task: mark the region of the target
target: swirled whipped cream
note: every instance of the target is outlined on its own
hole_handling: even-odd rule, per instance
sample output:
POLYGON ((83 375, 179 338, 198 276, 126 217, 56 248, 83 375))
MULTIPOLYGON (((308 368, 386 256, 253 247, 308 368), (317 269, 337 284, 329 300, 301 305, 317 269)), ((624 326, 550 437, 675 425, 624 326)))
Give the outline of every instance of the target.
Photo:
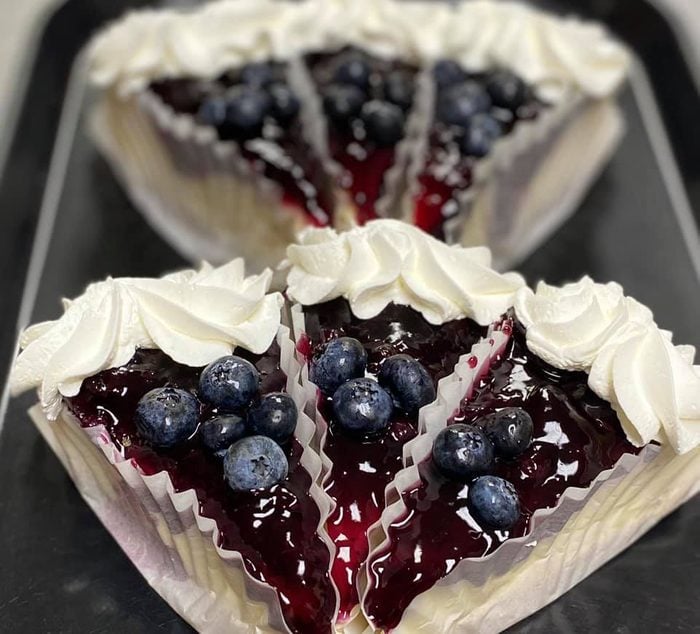
POLYGON ((562 19, 518 3, 475 0, 451 6, 446 3, 388 0, 304 0, 295 3, 278 0, 220 0, 188 12, 169 10, 133 12, 100 33, 91 43, 89 55, 92 81, 101 86, 115 86, 124 95, 143 88, 154 79, 179 76, 216 77, 227 69, 261 59, 287 59, 308 51, 333 50, 352 44, 381 56, 396 57, 424 65, 443 57, 454 58, 473 71, 499 67, 511 69, 533 85, 542 98, 554 101, 562 98, 572 87, 596 98, 612 93, 625 77, 630 60, 625 48, 608 36, 600 26, 573 19, 562 19))
POLYGON ((598 284, 585 276, 581 281, 556 288, 540 282, 535 292, 527 288, 520 289, 515 300, 516 315, 525 327, 528 348, 543 360, 560 369, 585 371, 589 374, 588 383, 593 391, 613 406, 630 441, 639 447, 653 440, 668 441, 677 453, 684 453, 700 445, 700 366, 693 366, 695 350, 688 346, 674 346, 669 332, 659 329, 649 309, 624 294, 618 283, 598 284))
POLYGON ((240 346, 258 354, 268 349, 278 331, 283 297, 278 293, 267 294, 272 275, 269 270, 258 276, 245 277, 243 260, 239 259, 216 269, 205 263, 199 271, 188 270, 158 278, 111 278, 88 286, 84 294, 74 300, 64 302, 65 312, 59 319, 36 324, 25 331, 20 340, 21 351, 11 374, 11 390, 15 395, 31 388, 39 388, 41 403, 50 419, 55 419, 61 410, 63 396, 70 397, 78 393, 83 380, 103 370, 123 365, 129 361, 137 348, 159 348, 177 362, 192 366, 203 366, 240 346))
POLYGON ((288 246, 286 265, 290 267, 287 279, 289 298, 304 305, 312 305, 343 297, 347 299, 354 314, 359 318, 368 319, 377 315, 390 303, 405 304, 421 313, 428 322, 436 325, 468 316, 484 326, 491 323, 512 306, 516 291, 525 285, 523 278, 515 273, 501 274, 492 269, 490 251, 485 247, 468 248, 447 245, 412 226, 396 220, 377 220, 339 235, 332 229, 309 229, 302 234, 298 244, 288 246))

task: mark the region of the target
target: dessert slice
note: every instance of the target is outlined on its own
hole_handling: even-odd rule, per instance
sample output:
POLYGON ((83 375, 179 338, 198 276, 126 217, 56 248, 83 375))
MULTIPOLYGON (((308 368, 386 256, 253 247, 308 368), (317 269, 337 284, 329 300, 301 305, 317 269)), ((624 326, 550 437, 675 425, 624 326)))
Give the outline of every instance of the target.
POLYGON ((307 446, 315 428, 306 415, 289 331, 280 325, 281 295, 266 293, 271 273, 244 279, 242 260, 214 270, 209 267, 155 279, 112 279, 90 286, 84 295, 69 303, 62 318, 34 326, 25 333, 13 377, 14 392, 39 386, 43 410, 32 411, 37 424, 67 466, 83 495, 150 583, 193 625, 216 632, 253 628, 260 631, 331 632, 336 610, 336 593, 330 579, 331 548, 321 530, 331 504, 315 483, 321 469, 320 459, 307 446))
POLYGON ((424 418, 426 433, 409 446, 412 465, 394 480, 394 495, 399 498, 384 514, 374 533, 375 545, 368 561, 362 607, 373 628, 383 631, 500 631, 554 599, 622 549, 699 489, 700 455, 696 416, 700 375, 686 348, 674 348, 667 333, 658 330, 648 309, 623 295, 619 285, 597 285, 588 278, 560 289, 540 285, 536 294, 526 288, 518 292, 515 311, 508 314, 461 364, 462 390, 443 390, 441 401, 424 418), (652 378, 667 377, 664 394, 647 392, 652 378), (449 606, 450 618, 445 621, 443 608, 449 606))
POLYGON ((419 68, 406 61, 378 57, 356 47, 349 46, 337 52, 321 52, 307 55, 305 59, 315 90, 318 92, 326 119, 325 132, 326 151, 332 161, 339 203, 351 220, 360 224, 382 215, 387 215, 391 210, 400 176, 405 170, 402 142, 406 136, 413 109, 419 68))
POLYGON ((331 574, 340 594, 339 624, 346 624, 358 616, 358 577, 368 552, 367 530, 382 516, 385 489, 403 465, 404 446, 418 435, 421 410, 434 400, 437 382, 452 372, 456 363, 486 331, 485 325, 507 309, 523 280, 515 274, 499 275, 490 268, 487 252, 448 246, 398 221, 378 220, 339 236, 330 231, 309 231, 298 245, 289 247, 288 296, 295 301, 297 347, 308 365, 313 397, 317 400, 321 451, 330 464, 323 486, 336 505, 325 526, 337 550, 331 574), (435 289, 449 293, 444 298, 435 289))

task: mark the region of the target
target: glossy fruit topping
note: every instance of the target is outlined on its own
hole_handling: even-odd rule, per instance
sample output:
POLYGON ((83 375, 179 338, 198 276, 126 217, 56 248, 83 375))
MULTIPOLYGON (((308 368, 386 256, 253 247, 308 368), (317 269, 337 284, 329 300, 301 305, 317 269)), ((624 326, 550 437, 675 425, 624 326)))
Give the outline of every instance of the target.
POLYGON ((365 126, 367 137, 381 147, 387 147, 395 145, 403 136, 405 121, 404 113, 400 107, 392 103, 376 100, 368 101, 362 108, 361 117, 365 126))
POLYGON ((344 430, 354 434, 369 436, 382 432, 386 429, 393 410, 393 405, 391 397, 373 378, 357 378, 349 381, 340 386, 333 395, 333 412, 336 421, 344 430))
POLYGON ((351 379, 364 376, 367 360, 367 354, 362 344, 356 339, 349 337, 341 337, 329 341, 319 356, 312 361, 310 373, 310 378, 325 395, 333 395, 340 385, 351 379))
POLYGON ((447 59, 441 59, 436 62, 432 70, 434 80, 439 91, 455 84, 461 83, 466 77, 466 73, 457 62, 447 59))
POLYGON ((256 435, 244 438, 229 447, 224 457, 223 465, 225 477, 230 487, 235 491, 251 491, 270 488, 287 477, 289 466, 284 452, 278 444, 268 437, 256 435))
POLYGON ((294 434, 298 417, 298 409, 292 397, 285 393, 277 392, 266 394, 256 403, 252 405, 248 412, 247 423, 249 433, 266 436, 281 444, 288 442, 294 434))
POLYGON ((486 475, 478 478, 469 485, 468 500, 471 509, 480 521, 493 529, 504 530, 510 529, 518 520, 520 516, 520 506, 516 490, 511 483, 497 476, 486 475))
POLYGON ((492 443, 498 455, 508 458, 513 458, 521 454, 530 446, 533 436, 533 422, 531 417, 525 409, 517 407, 507 407, 486 416, 478 422, 492 443))
POLYGON ((495 142, 500 138, 503 132, 501 124, 493 117, 486 113, 478 113, 472 117, 465 129, 460 144, 462 151, 465 155, 482 158, 488 155, 491 151, 495 142))
POLYGON ((359 114, 366 99, 365 93, 355 85, 349 84, 331 84, 324 89, 323 96, 323 104, 326 115, 330 118, 331 122, 341 127, 349 126, 351 119, 359 114))
POLYGON ((523 105, 529 97, 528 93, 528 89, 524 81, 510 71, 502 70, 493 73, 489 75, 486 81, 486 87, 494 105, 503 108, 515 111, 523 105))
POLYGON ((398 354, 387 358, 381 366, 378 377, 379 383, 388 390, 398 408, 408 413, 415 414, 419 409, 435 400, 436 396, 436 389, 432 378, 424 366, 418 361, 409 355, 405 354, 398 354))
POLYGON ((494 449, 492 443, 481 429, 474 425, 462 424, 448 425, 436 437, 433 444, 432 457, 435 464, 444 475, 458 481, 467 482, 476 476, 486 473, 492 468, 494 459, 494 449))
POLYGON ((491 99, 482 84, 473 80, 466 80, 458 84, 451 86, 439 94, 436 109, 437 118, 444 123, 457 126, 467 127, 474 115, 488 111, 491 106, 491 99))
POLYGON ((141 436, 155 446, 169 447, 184 441, 193 435, 197 428, 199 416, 199 402, 190 392, 170 387, 152 389, 140 399, 135 412, 135 424, 141 436))
POLYGON ((210 451, 219 457, 223 457, 224 452, 235 442, 245 436, 247 432, 245 421, 243 417, 235 414, 221 414, 213 417, 205 421, 199 428, 199 434, 202 444, 210 451))
POLYGON ((201 374, 199 385, 199 391, 201 398, 212 406, 228 412, 235 412, 240 411, 247 407, 255 397, 259 389, 260 377, 255 367, 248 361, 238 356, 231 355, 217 360, 208 365, 201 374))

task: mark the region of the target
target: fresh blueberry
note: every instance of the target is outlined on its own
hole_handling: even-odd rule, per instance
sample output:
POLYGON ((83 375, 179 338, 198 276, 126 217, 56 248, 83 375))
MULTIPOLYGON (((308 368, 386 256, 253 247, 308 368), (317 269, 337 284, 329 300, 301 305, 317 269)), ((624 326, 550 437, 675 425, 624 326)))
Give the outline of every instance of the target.
POLYGON ((282 448, 273 440, 264 436, 252 436, 242 439, 230 446, 224 457, 224 475, 230 487, 237 491, 249 491, 269 488, 285 479, 288 473, 288 461, 282 448))
POLYGON ((361 116, 364 123, 368 138, 380 146, 389 147, 397 143, 403 136, 405 120, 405 116, 401 108, 391 103, 375 100, 368 102, 363 106, 361 116))
POLYGON ((367 362, 367 354, 361 343, 356 339, 348 337, 340 337, 329 342, 320 356, 313 361, 310 370, 310 378, 319 388, 321 392, 329 396, 333 394, 340 385, 351 379, 363 377, 367 362))
POLYGON ((259 374, 255 367, 248 361, 235 355, 230 355, 219 359, 208 365, 201 373, 199 384, 199 392, 202 399, 211 405, 224 411, 233 412, 239 411, 247 407, 257 394, 260 380, 259 374))
POLYGON ((220 455, 232 444, 246 435, 246 429, 245 420, 241 417, 235 414, 227 414, 213 417, 202 424, 199 430, 199 434, 202 442, 205 447, 215 454, 220 455))
POLYGON ((482 85, 472 80, 468 80, 452 86, 439 96, 437 104, 437 118, 446 124, 467 127, 471 119, 475 114, 487 111, 491 105, 490 97, 482 85))
POLYGON ((226 119, 227 103, 224 97, 220 96, 210 96, 202 102, 197 114, 198 121, 205 125, 216 127, 222 126, 226 119))
POLYGON ((508 407, 487 416, 483 419, 482 428, 494 446, 497 454, 510 458, 520 455, 528 448, 532 440, 533 432, 533 422, 531 417, 524 409, 515 407, 508 407))
POLYGON ((435 400, 436 392, 432 379, 423 365, 409 355, 403 354, 397 354, 386 359, 382 364, 379 374, 379 383, 389 391, 398 407, 406 412, 414 413, 422 407, 435 400))
POLYGON ((300 108, 300 102, 298 98, 287 84, 277 83, 270 86, 268 90, 271 100, 271 111, 273 116, 280 124, 284 125, 289 123, 295 119, 299 112, 300 108))
POLYGON ((231 89, 226 94, 226 114, 225 121, 219 127, 219 132, 222 138, 228 139, 245 140, 257 137, 261 134, 264 120, 270 109, 270 97, 260 90, 242 84, 231 89))
POLYGON ((494 105, 503 108, 515 111, 524 104, 527 98, 527 88, 524 82, 518 77, 510 71, 501 70, 493 73, 488 78, 486 84, 487 89, 494 105))
POLYGON ((368 378, 357 378, 349 381, 340 386, 333 395, 333 410, 336 420, 342 428, 350 432, 361 434, 375 434, 384 430, 387 426, 393 410, 393 405, 391 397, 375 380, 368 378))
POLYGON ((356 86, 358 88, 365 91, 369 88, 371 69, 367 61, 358 55, 353 55, 344 59, 336 68, 333 77, 333 81, 337 83, 356 86))
POLYGON ((258 88, 265 87, 273 81, 274 77, 273 69, 270 64, 263 62, 254 62, 243 66, 240 72, 240 78, 241 82, 258 88))
POLYGON ((386 100, 400 107, 402 110, 407 111, 411 106, 413 101, 414 87, 413 77, 410 73, 402 71, 394 71, 387 76, 384 83, 384 95, 386 100))
POLYGON ((252 434, 266 436, 281 444, 287 442, 293 434, 296 427, 298 412, 295 402, 288 394, 279 392, 267 393, 258 403, 252 406, 248 413, 248 428, 252 434))
POLYGON ((436 62, 433 68, 433 76, 438 89, 441 90, 458 83, 462 82, 465 78, 466 74, 460 66, 453 60, 443 59, 436 62))
POLYGON ((168 387, 152 389, 140 399, 136 408, 135 419, 136 428, 141 436, 153 445, 161 447, 170 447, 186 440, 194 434, 197 428, 200 406, 195 396, 184 390, 168 387))
POLYGON ((468 501, 471 509, 478 519, 492 528, 499 530, 506 530, 511 528, 518 520, 520 516, 520 503, 515 489, 511 483, 496 476, 487 475, 478 478, 469 486, 468 501))
POLYGON ((464 154, 478 158, 482 158, 489 154, 494 144, 500 137, 502 133, 502 128, 500 123, 494 118, 485 112, 474 115, 468 125, 461 140, 461 149, 464 154))
POLYGON ((442 473, 450 478, 462 481, 467 481, 476 476, 487 472, 494 462, 494 450, 493 445, 482 430, 472 425, 464 424, 452 424, 440 431, 434 440, 432 454, 435 464, 442 473))
POLYGON ((364 92, 355 86, 344 84, 331 84, 325 88, 323 98, 324 110, 333 123, 339 126, 343 126, 348 124, 352 118, 358 115, 366 98, 364 92))

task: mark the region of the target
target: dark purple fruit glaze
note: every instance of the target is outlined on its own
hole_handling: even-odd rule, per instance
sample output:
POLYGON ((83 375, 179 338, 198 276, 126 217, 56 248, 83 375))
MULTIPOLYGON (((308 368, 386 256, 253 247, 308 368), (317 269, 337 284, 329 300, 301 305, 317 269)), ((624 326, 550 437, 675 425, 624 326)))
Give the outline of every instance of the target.
MULTIPOLYGON (((360 117, 353 117, 344 125, 338 125, 328 120, 328 140, 331 157, 341 166, 342 170, 336 180, 338 187, 346 192, 358 211, 357 223, 362 224, 377 217, 376 204, 385 191, 385 177, 388 170, 394 165, 396 157, 396 146, 380 147, 367 137, 364 125, 360 117)), ((382 59, 362 53, 363 57, 371 66, 370 84, 366 99, 382 99, 384 81, 389 73, 397 71, 405 73, 415 79, 418 69, 411 65, 395 60, 382 59)), ((347 48, 334 53, 320 53, 307 55, 306 62, 312 77, 320 92, 333 81, 333 73, 339 60, 353 53, 360 53, 355 49, 347 48)))
POLYGON ((587 487, 600 473, 613 467, 624 454, 638 453, 638 449, 629 443, 611 406, 596 396, 587 385, 587 374, 557 370, 527 351, 523 327, 516 326, 503 353, 479 382, 470 398, 463 402, 451 423, 477 423, 482 416, 506 407, 522 407, 531 415, 534 425, 533 442, 526 452, 513 460, 497 459, 492 473, 513 483, 519 496, 522 514, 517 524, 509 531, 497 531, 480 525, 467 507, 468 485, 449 480, 437 472, 430 458, 419 465, 420 480, 415 489, 403 494, 408 512, 389 527, 389 545, 373 557, 369 565, 370 587, 364 606, 374 625, 386 630, 396 627, 410 602, 448 574, 462 559, 483 557, 494 551, 508 539, 520 537, 528 532, 532 515, 536 510, 555 507, 562 494, 570 487, 587 487))
MULTIPOLYGON (((344 432, 333 420, 331 399, 320 396, 319 409, 330 425, 323 450, 334 463, 324 488, 338 505, 327 524, 328 531, 336 546, 337 555, 331 572, 341 596, 339 622, 345 621, 358 601, 356 584, 358 571, 368 555, 367 529, 378 520, 384 507, 384 489, 402 467, 403 445, 417 434, 417 417, 396 411, 385 434, 378 437, 361 439, 344 432)), ((355 317, 344 299, 304 308, 310 347, 306 351, 312 356, 321 351, 325 343, 340 336, 351 336, 362 342, 368 354, 368 376, 376 376, 384 359, 398 353, 407 353, 422 363, 436 382, 451 372, 460 356, 469 352, 474 343, 485 333, 485 329, 468 319, 457 320, 440 326, 431 325, 416 311, 406 306, 390 305, 374 318, 363 321, 355 317)))
MULTIPOLYGON (((317 226, 330 225, 334 204, 331 182, 316 152, 312 150, 304 135, 299 116, 283 126, 271 118, 267 119, 260 138, 239 143, 241 154, 249 163, 254 172, 277 184, 282 192, 282 201, 285 206, 304 212, 309 222, 317 226), (259 144, 264 141, 264 152, 259 144)), ((240 79, 235 72, 229 72, 214 80, 168 79, 153 82, 149 88, 177 113, 195 116, 206 99, 211 96, 225 94, 226 90, 239 83, 240 79)), ((274 81, 285 82, 285 65, 277 64, 273 66, 274 81)), ((193 165, 181 165, 183 169, 197 173, 206 168, 200 162, 193 165)))
MULTIPOLYGON (((442 240, 446 239, 446 224, 459 213, 462 207, 461 198, 466 190, 472 185, 474 167, 478 159, 464 154, 460 147, 460 138, 463 133, 459 126, 446 125, 435 118, 429 132, 429 141, 423 155, 423 168, 417 179, 417 186, 413 201, 414 224, 435 237, 442 240)), ((519 121, 535 119, 545 105, 533 98, 514 112, 501 108, 491 107, 490 114, 501 123, 504 137, 511 133, 519 121)))
MULTIPOLYGON (((271 585, 278 594, 284 618, 292 632, 330 633, 336 599, 329 576, 330 552, 317 533, 320 516, 319 508, 309 494, 311 477, 299 463, 303 449, 295 439, 284 448, 289 461, 289 477, 267 491, 235 492, 225 483, 221 462, 204 449, 196 434, 187 442, 172 449, 153 448, 140 438, 134 424, 134 413, 139 399, 154 387, 173 386, 196 393, 200 369, 177 364, 159 350, 139 350, 126 366, 104 371, 84 381, 79 394, 67 400, 68 406, 84 428, 103 424, 115 446, 147 476, 167 470, 176 491, 195 489, 201 514, 215 521, 220 532, 219 544, 222 548, 240 552, 247 570, 254 578, 271 585)), ((284 390, 287 378, 279 366, 279 349, 276 342, 265 355, 254 355, 238 348, 235 353, 253 362, 262 377, 261 393, 284 390)), ((216 411, 203 406, 200 419, 204 421, 216 411)))

